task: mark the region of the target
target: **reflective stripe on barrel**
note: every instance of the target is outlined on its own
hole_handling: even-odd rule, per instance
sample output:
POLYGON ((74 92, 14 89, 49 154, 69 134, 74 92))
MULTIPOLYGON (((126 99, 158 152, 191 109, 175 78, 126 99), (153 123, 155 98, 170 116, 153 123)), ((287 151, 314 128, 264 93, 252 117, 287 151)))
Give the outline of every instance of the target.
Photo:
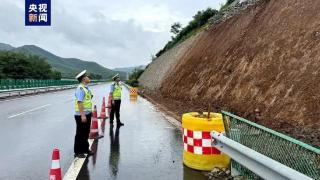
POLYGON ((217 149, 211 146, 212 139, 210 135, 210 132, 202 131, 194 131, 186 129, 183 129, 183 136, 184 146, 184 150, 194 154, 204 155, 221 154, 221 152, 217 149))

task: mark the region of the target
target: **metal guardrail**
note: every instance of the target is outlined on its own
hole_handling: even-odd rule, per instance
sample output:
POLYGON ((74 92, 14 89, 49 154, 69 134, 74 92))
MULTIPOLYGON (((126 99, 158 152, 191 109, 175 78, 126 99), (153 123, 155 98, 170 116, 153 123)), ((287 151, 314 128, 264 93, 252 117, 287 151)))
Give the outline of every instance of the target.
MULTIPOLYGON (((320 149, 318 149, 302 142, 285 135, 272 130, 232 114, 228 112, 222 111, 222 114, 225 127, 226 136, 234 141, 243 145, 280 163, 295 170, 308 176, 314 179, 320 179, 320 149)), ((236 169, 240 174, 248 179, 260 179, 260 177, 244 166, 236 161, 232 161, 231 165, 233 169, 236 169)))
POLYGON ((222 134, 218 132, 214 131, 210 133, 213 139, 213 145, 218 149, 228 155, 235 161, 239 163, 249 169, 260 177, 264 179, 281 180, 292 179, 307 180, 311 180, 313 179, 297 171, 278 162, 268 157, 249 148, 226 137, 222 134))
POLYGON ((0 90, 0 93, 12 92, 27 91, 32 90, 30 91, 35 90, 40 90, 44 89, 45 91, 45 89, 56 88, 65 88, 70 87, 74 87, 77 85, 69 85, 65 86, 51 86, 45 87, 29 88, 13 89, 4 90, 0 90))
MULTIPOLYGON (((35 94, 41 92, 46 92, 59 90, 70 89, 74 88, 78 86, 78 84, 74 84, 74 85, 55 86, 42 87, 30 88, 14 89, 4 90, 0 90, 0 99, 14 96, 19 96, 24 95, 35 94)), ((90 83, 91 86, 94 85, 100 84, 100 82, 90 83)))
POLYGON ((41 92, 46 92, 60 90, 75 88, 77 86, 75 85, 68 85, 66 86, 54 86, 46 87, 32 88, 16 89, 4 90, 0 90, 0 98, 5 98, 15 96, 20 96, 24 95, 35 94, 41 92))
POLYGON ((23 80, 15 79, 1 79, 0 82, 0 90, 20 89, 30 88, 43 87, 56 86, 60 86, 73 85, 79 83, 75 80, 43 80, 27 79, 23 80))
MULTIPOLYGON (((78 81, 76 80, 44 80, 26 79, 22 80, 16 79, 0 79, 0 90, 22 89, 31 88, 43 87, 60 86, 73 85, 78 84, 78 81)), ((95 83, 102 82, 104 81, 97 80, 93 80, 90 82, 95 83)))

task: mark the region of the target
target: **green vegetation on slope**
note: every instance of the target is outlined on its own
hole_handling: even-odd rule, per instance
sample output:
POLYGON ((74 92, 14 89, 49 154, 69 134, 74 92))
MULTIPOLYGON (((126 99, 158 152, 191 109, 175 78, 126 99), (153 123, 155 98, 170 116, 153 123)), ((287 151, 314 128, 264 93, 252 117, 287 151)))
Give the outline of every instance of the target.
POLYGON ((224 5, 220 8, 220 12, 228 8, 232 3, 236 1, 237 0, 227 0, 226 4, 224 5))
POLYGON ((193 16, 193 20, 190 21, 188 25, 180 30, 181 26, 179 23, 174 23, 171 27, 171 32, 175 34, 176 34, 176 36, 171 38, 173 39, 167 43, 164 48, 157 53, 156 56, 157 57, 161 56, 164 52, 170 49, 176 45, 177 44, 183 41, 189 37, 197 32, 197 30, 198 30, 207 23, 210 18, 217 14, 218 14, 219 11, 209 8, 208 9, 200 11, 198 11, 196 15, 193 16))
POLYGON ((0 51, 0 79, 61 79, 61 73, 57 71, 53 70, 52 71, 51 65, 46 62, 45 59, 35 55, 25 55, 23 54, 6 51, 0 51))
POLYGON ((227 0, 226 4, 222 6, 221 7, 219 11, 215 10, 216 9, 207 8, 206 10, 198 11, 196 15, 194 15, 192 20, 191 20, 187 26, 181 29, 181 24, 177 22, 172 25, 171 28, 170 32, 174 34, 176 36, 172 36, 172 40, 167 43, 157 54, 156 52, 156 57, 158 57, 162 55, 162 54, 176 45, 180 43, 199 32, 200 31, 209 24, 210 20, 212 19, 216 20, 222 18, 223 12, 224 11, 233 3, 237 1, 238 0, 227 0))
POLYGON ((144 71, 144 69, 135 69, 131 75, 130 73, 129 80, 126 81, 126 83, 133 87, 138 87, 139 85, 139 84, 138 80, 140 76, 141 76, 144 71))

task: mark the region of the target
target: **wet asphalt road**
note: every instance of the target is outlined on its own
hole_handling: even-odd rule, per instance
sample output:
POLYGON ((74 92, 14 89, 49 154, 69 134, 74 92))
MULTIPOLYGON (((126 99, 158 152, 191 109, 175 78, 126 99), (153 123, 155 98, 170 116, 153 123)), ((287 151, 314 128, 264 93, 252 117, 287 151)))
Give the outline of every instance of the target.
MULTIPOLYGON (((84 180, 89 179, 93 180, 108 179, 145 179, 160 180, 182 179, 186 180, 197 179, 201 180, 206 178, 201 172, 192 170, 183 166, 182 159, 182 149, 183 149, 180 130, 176 128, 167 121, 162 113, 157 110, 151 103, 140 97, 136 100, 130 100, 127 88, 123 88, 123 95, 121 107, 121 121, 126 124, 118 130, 116 127, 109 127, 108 118, 105 127, 104 138, 95 141, 92 147, 96 154, 88 158, 80 172, 78 179, 84 180)), ((73 116, 73 102, 74 90, 67 90, 58 92, 45 94, 7 101, 0 101, 1 124, 0 129, 0 140, 1 144, 0 153, 0 179, 47 179, 51 162, 51 157, 52 149, 56 147, 60 149, 60 162, 63 174, 65 174, 73 159, 73 148, 75 129, 75 124, 73 116)), ((109 88, 108 84, 91 86, 94 96, 94 102, 98 107, 99 112, 103 96, 107 96, 109 88)))

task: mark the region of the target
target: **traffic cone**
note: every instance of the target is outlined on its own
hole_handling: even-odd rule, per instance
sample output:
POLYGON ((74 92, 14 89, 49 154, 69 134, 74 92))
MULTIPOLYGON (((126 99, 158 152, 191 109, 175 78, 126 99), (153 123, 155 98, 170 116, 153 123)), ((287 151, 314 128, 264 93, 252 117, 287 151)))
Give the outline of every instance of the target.
POLYGON ((62 178, 62 174, 60 164, 60 156, 59 149, 54 149, 52 155, 52 162, 49 176, 49 180, 61 180, 62 178))
POLYGON ((99 136, 98 126, 97 113, 97 109, 95 104, 92 118, 91 127, 91 128, 89 136, 90 139, 96 139, 104 136, 99 136))
POLYGON ((103 119, 103 120, 107 118, 105 110, 106 109, 105 104, 105 97, 103 97, 103 102, 102 103, 100 115, 99 119, 103 119))

